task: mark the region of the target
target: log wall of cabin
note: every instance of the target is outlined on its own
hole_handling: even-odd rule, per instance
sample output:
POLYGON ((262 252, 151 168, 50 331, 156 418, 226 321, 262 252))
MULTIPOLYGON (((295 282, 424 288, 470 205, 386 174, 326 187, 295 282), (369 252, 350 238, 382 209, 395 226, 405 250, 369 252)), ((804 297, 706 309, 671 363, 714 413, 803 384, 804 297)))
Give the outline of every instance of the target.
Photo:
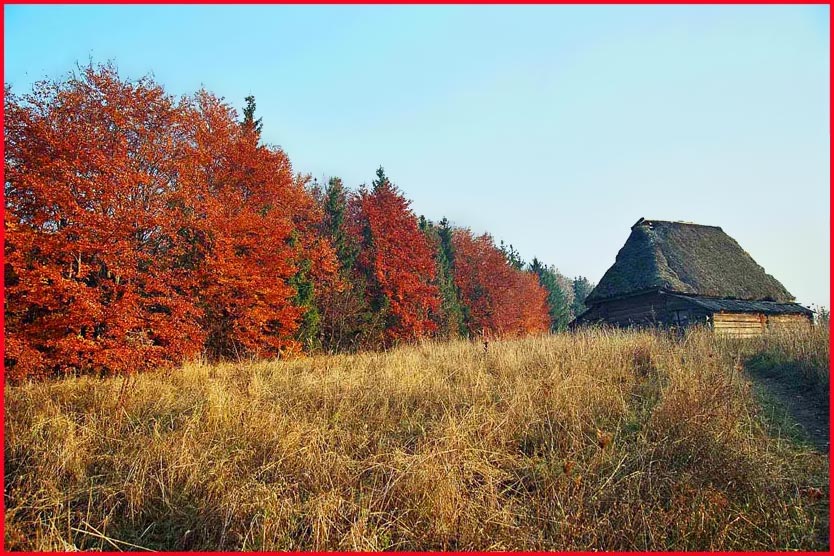
POLYGON ((595 309, 594 315, 608 323, 622 326, 637 325, 647 325, 659 323, 665 323, 669 321, 669 315, 667 309, 667 296, 655 293, 641 295, 607 301, 598 305, 595 309))
POLYGON ((767 325, 769 329, 791 328, 800 327, 810 327, 812 324, 812 320, 808 315, 798 314, 780 314, 776 315, 768 315, 767 325))
POLYGON ((620 325, 645 324, 657 324, 683 326, 709 322, 709 311, 686 300, 658 293, 652 293, 643 295, 609 301, 599 306, 597 314, 608 323, 620 325))
POLYGON ((606 323, 624 326, 635 324, 649 324, 658 321, 658 313, 665 312, 665 300, 656 294, 643 295, 611 300, 600 305, 599 314, 606 323))
POLYGON ((609 324, 621 326, 662 324, 684 327, 696 324, 709 324, 718 335, 738 337, 753 337, 761 335, 765 330, 791 326, 809 325, 811 321, 807 316, 800 314, 788 314, 768 315, 753 312, 747 313, 713 312, 684 298, 671 296, 656 292, 624 298, 611 300, 595 305, 586 316, 586 322, 604 321, 609 324))
POLYGON ((712 325, 716 335, 738 337, 754 337, 759 336, 767 329, 767 316, 760 313, 733 313, 717 312, 712 315, 712 325))
POLYGON ((759 336, 767 330, 772 330, 811 325, 811 320, 808 316, 801 314, 775 314, 767 315, 760 313, 715 313, 712 318, 714 331, 720 335, 739 337, 752 337, 759 336))
POLYGON ((666 322, 680 326, 685 326, 695 324, 706 324, 710 321, 712 313, 706 309, 687 300, 675 297, 665 296, 667 300, 666 306, 667 318, 666 322))

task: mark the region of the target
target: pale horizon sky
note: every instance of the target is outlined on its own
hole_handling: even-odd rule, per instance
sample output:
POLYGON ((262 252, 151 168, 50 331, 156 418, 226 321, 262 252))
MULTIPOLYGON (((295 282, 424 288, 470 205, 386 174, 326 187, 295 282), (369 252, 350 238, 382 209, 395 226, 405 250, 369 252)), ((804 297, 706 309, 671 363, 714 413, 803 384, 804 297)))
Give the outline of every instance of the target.
POLYGON ((40 6, 6 5, 5 10, 5 80, 20 94, 41 78, 59 78, 80 64, 114 61, 125 78, 150 74, 173 95, 189 94, 204 86, 240 109, 245 95, 254 94, 264 124, 263 141, 284 147, 297 172, 341 177, 349 187, 370 182, 379 164, 412 201, 414 211, 436 221, 442 217, 513 244, 527 261, 535 256, 570 276, 584 275, 596 283, 612 262, 639 217, 719 225, 804 304, 830 305, 830 219, 829 6, 40 6))

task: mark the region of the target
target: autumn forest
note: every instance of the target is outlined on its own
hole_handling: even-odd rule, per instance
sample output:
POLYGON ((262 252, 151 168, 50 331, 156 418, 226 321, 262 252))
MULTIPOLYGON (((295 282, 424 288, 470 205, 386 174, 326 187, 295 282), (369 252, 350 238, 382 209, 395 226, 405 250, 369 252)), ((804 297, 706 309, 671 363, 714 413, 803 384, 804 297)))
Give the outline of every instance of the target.
POLYGON ((200 356, 215 360, 253 356, 273 358, 320 352, 329 353, 383 349, 422 338, 509 337, 562 329, 580 311, 591 286, 585 278, 569 279, 536 258, 527 264, 513 247, 444 220, 434 221, 413 213, 408 199, 380 167, 370 185, 346 186, 337 176, 320 181, 295 172, 285 151, 263 143, 254 97, 247 98, 241 114, 229 103, 204 90, 178 99, 150 78, 124 80, 111 65, 86 67, 58 81, 40 82, 28 94, 5 89, 5 366, 8 380, 79 374, 120 374, 179 363, 200 356))

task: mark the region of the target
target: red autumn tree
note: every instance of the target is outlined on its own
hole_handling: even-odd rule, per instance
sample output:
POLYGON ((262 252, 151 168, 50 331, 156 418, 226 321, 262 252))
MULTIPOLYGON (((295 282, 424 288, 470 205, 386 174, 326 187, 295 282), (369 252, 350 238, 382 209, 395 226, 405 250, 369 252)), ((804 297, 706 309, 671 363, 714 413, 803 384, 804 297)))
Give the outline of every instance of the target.
POLYGON ((549 307, 547 303, 547 292, 541 285, 536 275, 530 272, 513 269, 514 277, 511 290, 514 298, 513 306, 516 310, 513 321, 507 325, 509 330, 514 330, 516 335, 537 334, 550 330, 549 307))
POLYGON ((9 379, 70 372, 120 373, 174 363, 200 352, 222 358, 247 353, 273 356, 315 348, 319 341, 329 349, 368 347, 429 336, 448 315, 440 312, 439 282, 467 307, 469 331, 508 334, 534 333, 547 328, 546 296, 534 276, 512 267, 488 235, 474 239, 469 231, 445 231, 442 257, 437 242, 421 231, 408 201, 379 168, 373 188, 351 195, 332 183, 326 201, 316 199, 308 188, 308 178, 295 175, 284 151, 260 143, 262 120, 254 118, 255 98, 248 98, 242 122, 233 108, 206 92, 176 101, 149 79, 125 81, 107 66, 88 69, 63 81, 39 83, 31 93, 20 97, 5 89, 5 264, 6 368, 9 379), (436 280, 437 256, 445 275, 436 280))
POLYGON ((494 243, 488 234, 476 237, 467 229, 457 229, 453 232, 452 241, 454 248, 454 279, 468 314, 469 333, 504 336, 513 336, 547 331, 549 324, 545 292, 534 275, 512 267, 504 254, 494 243))
POLYGON ((177 263, 189 248, 171 215, 171 205, 178 186, 178 173, 188 148, 181 107, 149 80, 121 81, 111 68, 91 69, 60 83, 39 83, 32 93, 18 98, 7 87, 5 102, 5 187, 6 369, 11 378, 65 371, 124 372, 178 360, 201 349, 203 334, 197 324, 197 312, 181 285, 186 273, 177 263))
POLYGON ((335 270, 335 258, 329 242, 315 234, 321 211, 305 188, 306 179, 294 177, 287 156, 280 150, 259 145, 256 126, 239 125, 232 109, 205 92, 177 103, 148 78, 133 82, 121 80, 113 69, 105 66, 58 83, 40 83, 31 94, 18 98, 6 90, 5 109, 6 242, 5 247, 7 371, 11 378, 67 371, 124 372, 175 362, 204 350, 221 357, 250 351, 270 355, 299 349, 297 333, 312 304, 299 303, 302 288, 311 301, 316 284, 326 284, 335 270))
POLYGON ((336 270, 335 256, 329 243, 314 235, 320 216, 318 206, 305 188, 306 179, 294 177, 290 163, 282 150, 259 145, 259 131, 255 126, 237 123, 235 111, 205 91, 196 95, 190 115, 195 144, 183 169, 181 190, 183 210, 178 220, 182 228, 193 241, 192 247, 200 255, 191 283, 203 314, 201 323, 207 334, 206 349, 215 356, 233 356, 244 352, 270 356, 300 351, 296 335, 306 308, 297 304, 299 272, 307 272, 305 279, 317 278, 326 281, 336 270))
POLYGON ((362 189, 354 199, 348 226, 356 241, 361 247, 356 261, 357 269, 367 281, 372 310, 384 317, 384 338, 385 342, 415 339, 428 335, 437 327, 431 316, 439 308, 439 291, 434 283, 435 265, 431 246, 426 237, 419 229, 417 220, 410 208, 410 203, 390 181, 380 167, 371 190, 362 189))

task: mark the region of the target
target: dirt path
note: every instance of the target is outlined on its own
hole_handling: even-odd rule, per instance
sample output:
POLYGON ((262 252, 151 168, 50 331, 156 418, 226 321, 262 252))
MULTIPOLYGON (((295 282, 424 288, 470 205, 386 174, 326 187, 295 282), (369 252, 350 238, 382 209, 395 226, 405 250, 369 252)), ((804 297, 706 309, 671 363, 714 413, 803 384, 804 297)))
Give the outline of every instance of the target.
POLYGON ((753 368, 747 368, 747 374, 781 410, 790 420, 798 426, 801 439, 811 444, 822 453, 829 453, 829 402, 803 384, 793 381, 786 375, 764 373, 753 368))

